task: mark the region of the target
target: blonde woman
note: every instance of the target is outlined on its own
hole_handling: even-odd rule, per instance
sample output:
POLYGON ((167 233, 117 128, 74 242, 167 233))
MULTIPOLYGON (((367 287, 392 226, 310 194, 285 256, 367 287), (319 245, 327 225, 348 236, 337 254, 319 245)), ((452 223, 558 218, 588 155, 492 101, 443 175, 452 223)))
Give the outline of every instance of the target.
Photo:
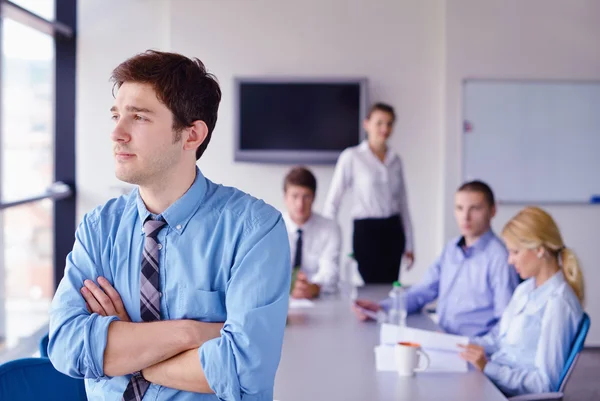
POLYGON ((498 331, 471 339, 471 344, 465 347, 461 356, 489 377, 505 395, 510 396, 523 394, 556 391, 572 343, 583 315, 582 305, 584 297, 583 278, 577 259, 574 254, 564 243, 556 223, 548 213, 537 207, 527 207, 510 220, 503 229, 502 236, 509 251, 508 261, 525 281, 518 286, 501 319, 498 331))

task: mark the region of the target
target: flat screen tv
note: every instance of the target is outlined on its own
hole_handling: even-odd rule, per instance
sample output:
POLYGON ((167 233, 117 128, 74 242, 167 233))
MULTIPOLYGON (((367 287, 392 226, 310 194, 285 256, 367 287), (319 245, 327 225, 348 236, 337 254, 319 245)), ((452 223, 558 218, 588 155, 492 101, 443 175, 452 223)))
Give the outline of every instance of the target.
POLYGON ((363 137, 362 123, 366 112, 367 79, 363 78, 330 79, 326 78, 236 78, 235 83, 235 161, 289 164, 334 164, 341 152, 347 147, 357 145, 363 137))

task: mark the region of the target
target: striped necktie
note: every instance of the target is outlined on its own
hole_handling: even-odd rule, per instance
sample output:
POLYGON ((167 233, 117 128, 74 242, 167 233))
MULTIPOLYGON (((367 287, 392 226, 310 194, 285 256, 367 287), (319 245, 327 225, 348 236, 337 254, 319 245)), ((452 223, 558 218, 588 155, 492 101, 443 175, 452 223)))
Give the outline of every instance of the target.
MULTIPOLYGON (((140 280, 140 307, 141 317, 144 322, 150 322, 160 320, 160 302, 159 279, 159 251, 162 247, 158 242, 157 237, 160 230, 165 226, 166 222, 162 220, 156 220, 148 219, 144 224, 143 229, 145 234, 144 249, 143 247, 140 280)), ((143 378, 140 372, 136 372, 131 379, 122 397, 122 401, 141 401, 151 383, 143 378)))

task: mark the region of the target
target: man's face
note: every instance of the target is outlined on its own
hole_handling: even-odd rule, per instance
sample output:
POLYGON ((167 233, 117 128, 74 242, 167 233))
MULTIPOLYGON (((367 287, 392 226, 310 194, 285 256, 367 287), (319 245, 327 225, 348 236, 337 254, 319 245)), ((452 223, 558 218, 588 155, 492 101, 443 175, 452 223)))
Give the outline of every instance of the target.
POLYGON ((288 185, 285 191, 284 199, 288 213, 292 220, 298 224, 302 224, 310 218, 312 211, 312 207, 314 200, 314 193, 310 188, 296 185, 288 185))
POLYGON ((112 118, 116 125, 111 135, 113 143, 115 163, 115 175, 122 181, 143 186, 156 184, 160 180, 168 176, 182 160, 184 152, 180 135, 176 135, 173 131, 173 116, 171 111, 159 101, 154 90, 151 85, 126 81, 119 89, 113 107, 111 108, 112 118))
POLYGON ((495 213, 495 207, 488 204, 483 193, 472 191, 458 191, 455 196, 455 217, 461 233, 463 236, 472 238, 481 236, 490 228, 491 220, 495 213))

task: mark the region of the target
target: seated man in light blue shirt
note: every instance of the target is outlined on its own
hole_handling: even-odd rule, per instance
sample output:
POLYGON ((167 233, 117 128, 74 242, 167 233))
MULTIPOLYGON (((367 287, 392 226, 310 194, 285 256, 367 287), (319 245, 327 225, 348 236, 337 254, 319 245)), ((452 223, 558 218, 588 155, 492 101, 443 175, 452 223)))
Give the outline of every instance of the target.
POLYGON ((491 379, 505 395, 510 396, 532 393, 553 392, 558 390, 559 382, 583 315, 582 303, 584 298, 583 275, 573 251, 565 246, 557 225, 549 214, 537 207, 527 207, 507 223, 502 234, 509 251, 509 261, 526 281, 518 286, 499 323, 499 330, 485 336, 473 338, 461 356, 491 379))
MULTIPOLYGON (((440 327, 447 333, 470 336, 483 335, 490 331, 498 322, 518 283, 518 278, 514 269, 508 265, 506 249, 501 241, 491 230, 491 220, 495 214, 495 203, 493 193, 487 184, 480 181, 474 181, 463 184, 457 191, 455 197, 455 217, 462 234, 460 238, 454 239, 447 244, 436 262, 431 266, 422 280, 406 291, 406 305, 408 314, 419 312, 428 304, 436 300, 440 327)), ((389 300, 385 300, 378 304, 368 300, 357 300, 353 308, 356 315, 363 320, 368 319, 362 309, 376 311, 389 308, 389 300)))
POLYGON ((272 401, 275 374, 279 363, 288 308, 290 281, 290 251, 282 216, 274 208, 236 189, 215 184, 203 176, 195 164, 206 148, 216 123, 221 91, 217 82, 200 61, 172 53, 148 51, 121 63, 111 74, 117 93, 111 112, 115 125, 112 134, 117 179, 138 185, 130 194, 110 201, 87 214, 76 231, 74 248, 67 258, 65 272, 53 300, 50 315, 49 356, 55 367, 69 376, 86 379, 87 400, 251 400, 272 401))

